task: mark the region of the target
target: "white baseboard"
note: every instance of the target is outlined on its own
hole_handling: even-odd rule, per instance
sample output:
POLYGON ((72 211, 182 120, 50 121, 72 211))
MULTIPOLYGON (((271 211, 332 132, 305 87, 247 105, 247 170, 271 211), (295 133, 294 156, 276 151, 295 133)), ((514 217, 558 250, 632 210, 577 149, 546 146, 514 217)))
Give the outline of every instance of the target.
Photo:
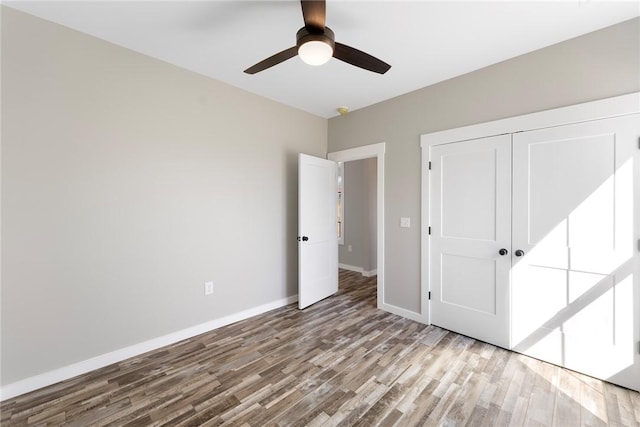
POLYGON ((366 271, 361 267, 354 266, 346 264, 339 263, 339 268, 344 269, 350 271, 357 272, 361 274, 366 277, 371 277, 377 275, 377 270, 366 271))
POLYGON ((287 305, 298 301, 298 294, 278 300, 191 327, 130 346, 41 374, 37 375, 0 387, 0 402, 46 386, 54 384, 74 377, 124 360, 210 331, 287 305))
POLYGON ((360 273, 362 274, 363 273, 363 269, 364 268, 340 263, 338 264, 339 268, 360 273))
POLYGON ((402 308, 386 303, 382 303, 378 308, 383 310, 409 319, 424 324, 428 324, 428 322, 424 320, 422 314, 402 308))

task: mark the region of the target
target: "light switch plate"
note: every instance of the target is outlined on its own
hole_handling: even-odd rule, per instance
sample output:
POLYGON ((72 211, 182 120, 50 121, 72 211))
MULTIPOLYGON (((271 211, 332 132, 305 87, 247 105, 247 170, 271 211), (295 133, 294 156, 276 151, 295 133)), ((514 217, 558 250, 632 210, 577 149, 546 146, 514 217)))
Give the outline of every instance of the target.
POLYGON ((409 228, 410 226, 410 218, 408 217, 401 217, 400 220, 400 227, 405 228, 409 228))

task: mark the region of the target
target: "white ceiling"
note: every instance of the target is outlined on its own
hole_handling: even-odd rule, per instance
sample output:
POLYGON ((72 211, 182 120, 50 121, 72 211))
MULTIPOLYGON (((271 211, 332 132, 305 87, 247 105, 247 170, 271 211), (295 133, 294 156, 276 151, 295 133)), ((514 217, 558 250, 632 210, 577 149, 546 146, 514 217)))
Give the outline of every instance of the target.
POLYGON ((295 45, 295 32, 304 25, 298 1, 156 1, 58 2, 4 1, 6 5, 199 73, 280 102, 327 118, 337 115, 337 106, 346 106, 354 110, 592 31, 640 16, 640 2, 581 1, 503 2, 468 1, 360 1, 328 0, 327 5, 327 24, 336 33, 336 40, 369 53, 393 66, 384 76, 351 66, 335 59, 322 66, 314 67, 305 64, 297 57, 255 75, 246 75, 243 70, 268 56, 295 45))

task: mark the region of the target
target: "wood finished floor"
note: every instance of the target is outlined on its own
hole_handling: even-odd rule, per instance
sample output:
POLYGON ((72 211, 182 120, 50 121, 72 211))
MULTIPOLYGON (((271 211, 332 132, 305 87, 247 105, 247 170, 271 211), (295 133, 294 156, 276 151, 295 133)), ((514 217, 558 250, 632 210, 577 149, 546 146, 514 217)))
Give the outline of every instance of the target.
POLYGON ((341 285, 339 294, 302 311, 291 305, 95 371, 4 402, 0 405, 2 426, 24 425, 211 426, 223 425, 246 426, 292 425, 299 426, 373 426, 484 425, 569 426, 588 425, 640 426, 640 394, 432 326, 427 326, 375 309, 375 277, 368 279, 356 273, 340 271, 341 285))

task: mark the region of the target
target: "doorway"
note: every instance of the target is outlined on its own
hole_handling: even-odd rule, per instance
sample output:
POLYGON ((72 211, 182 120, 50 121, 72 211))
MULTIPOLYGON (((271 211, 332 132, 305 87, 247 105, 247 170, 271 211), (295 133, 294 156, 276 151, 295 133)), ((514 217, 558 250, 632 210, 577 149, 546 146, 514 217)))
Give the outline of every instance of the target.
MULTIPOLYGON (((368 266, 375 265, 375 273, 370 266, 366 273, 373 273, 377 275, 377 282, 376 286, 377 294, 377 308, 383 308, 384 304, 384 161, 385 143, 379 143, 330 153, 326 156, 330 160, 345 163, 353 162, 365 159, 373 159, 372 165, 375 161, 375 172, 374 176, 375 182, 371 186, 375 188, 375 197, 369 196, 368 199, 375 198, 374 208, 374 212, 370 212, 375 218, 375 242, 374 249, 370 250, 369 253, 375 262, 369 261, 368 266)), ((345 244, 342 250, 348 251, 348 243, 345 239, 345 244)), ((349 196, 345 192, 346 198, 346 209, 348 209, 348 200, 349 196)))
POLYGON ((377 162, 376 157, 340 163, 338 169, 339 195, 338 216, 339 238, 339 268, 347 270, 357 272, 366 277, 376 276, 377 251, 376 218, 376 184, 377 162))

